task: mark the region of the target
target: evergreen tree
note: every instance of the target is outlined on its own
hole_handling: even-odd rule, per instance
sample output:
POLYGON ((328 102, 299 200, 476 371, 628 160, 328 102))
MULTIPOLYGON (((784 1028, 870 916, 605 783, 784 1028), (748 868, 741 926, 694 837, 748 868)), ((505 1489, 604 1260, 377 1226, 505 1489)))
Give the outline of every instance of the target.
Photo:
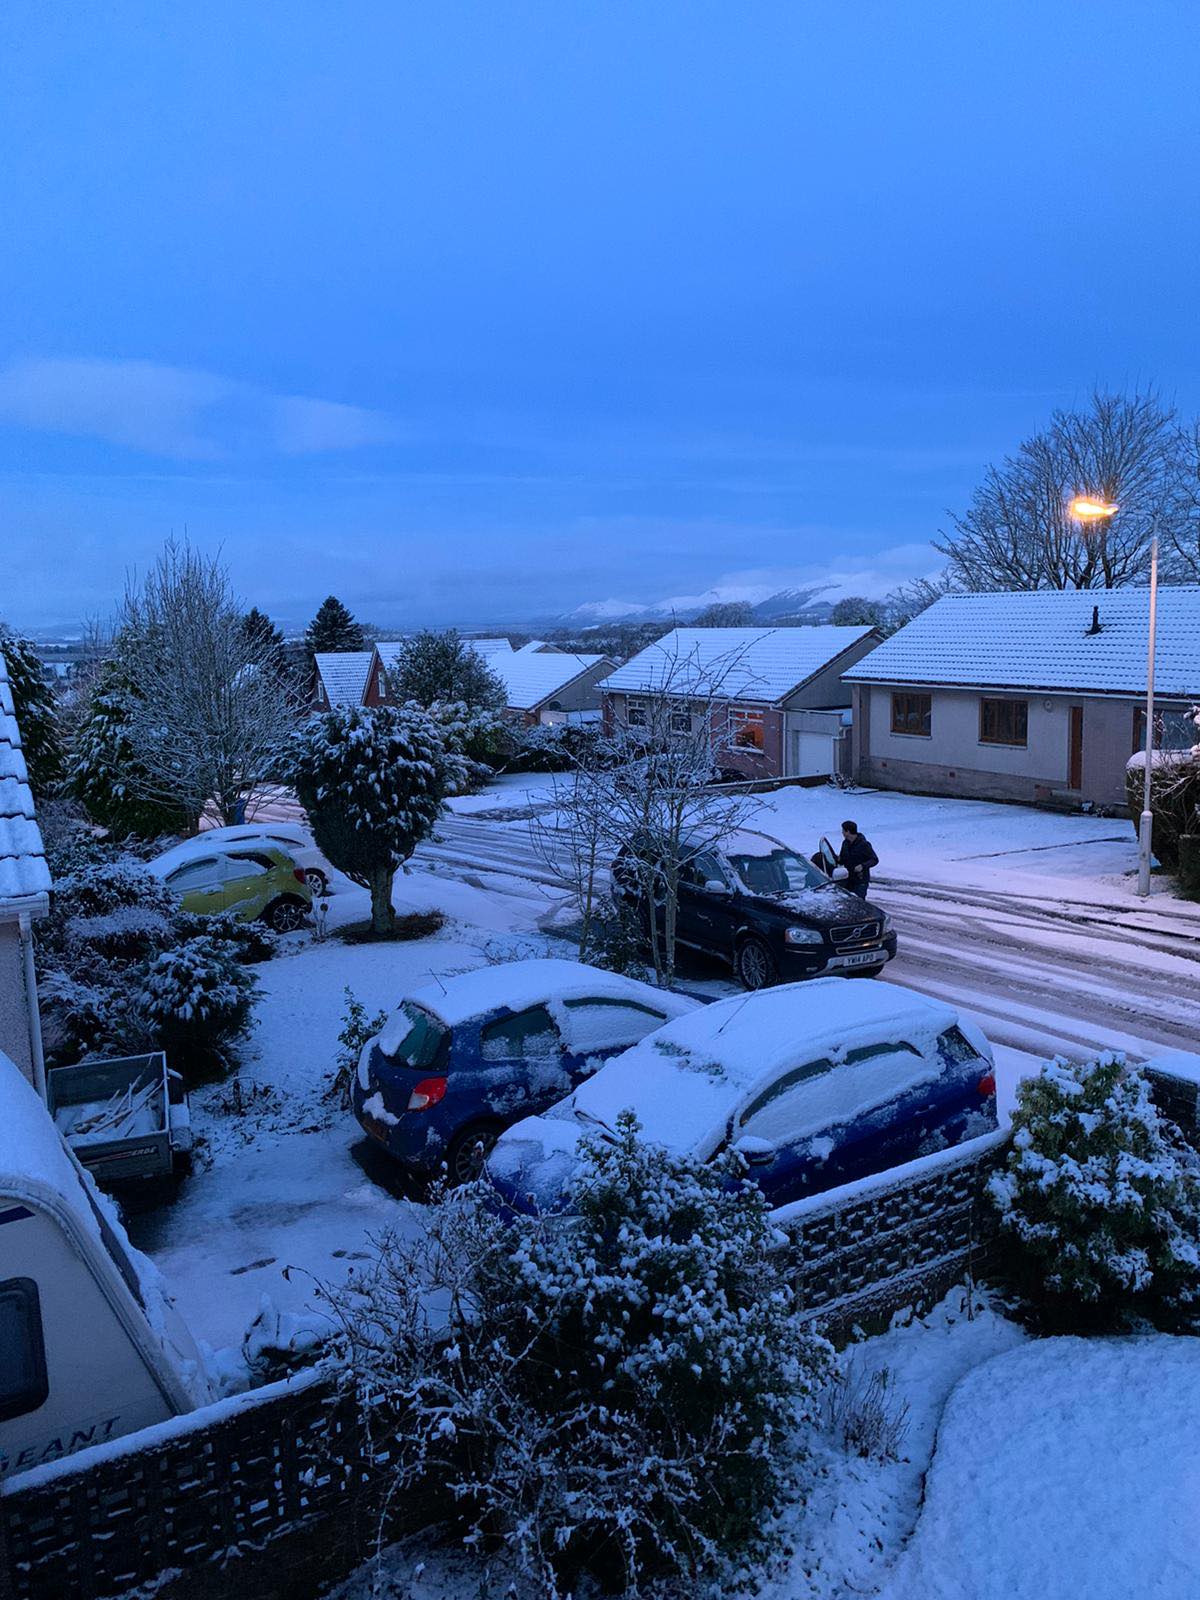
POLYGON ((1010 1251, 1010 1268, 1020 1289, 1047 1328, 1129 1328, 1147 1319, 1161 1326, 1194 1328, 1200 1306, 1200 1160, 1152 1103, 1148 1079, 1118 1055, 1107 1053, 1079 1065, 1057 1059, 1019 1085, 1011 1146, 1004 1170, 991 1179, 990 1189, 1010 1251))
POLYGON ((182 807, 172 807, 142 797, 146 785, 128 733, 137 698, 129 663, 129 639, 119 634, 111 654, 99 667, 71 758, 68 777, 71 790, 93 820, 117 834, 151 838, 165 832, 179 832, 187 825, 182 807))
POLYGON ((3 654, 31 788, 36 797, 44 797, 60 783, 64 775, 64 758, 55 690, 31 640, 7 628, 0 627, 0 650, 3 654))
POLYGON ((293 752, 294 787, 309 819, 316 843, 332 864, 371 893, 372 933, 386 938, 396 924, 391 896, 395 873, 409 858, 418 843, 429 835, 439 814, 449 775, 446 756, 437 728, 426 713, 412 706, 368 708, 340 707, 312 718, 295 738, 293 752))
POLYGON ((346 606, 332 594, 322 602, 306 633, 306 643, 310 656, 318 653, 362 651, 368 647, 363 629, 346 606))
POLYGON ((883 621, 883 608, 876 602, 861 596, 850 596, 840 600, 833 606, 829 622, 835 626, 879 626, 883 621))
POLYGON ((412 701, 423 707, 457 702, 471 709, 503 710, 507 701, 507 689, 479 653, 452 630, 441 632, 423 630, 407 641, 389 678, 389 692, 396 701, 412 701))
POLYGON ((282 659, 286 644, 283 633, 258 607, 252 607, 244 616, 242 626, 246 636, 264 658, 277 654, 282 659))

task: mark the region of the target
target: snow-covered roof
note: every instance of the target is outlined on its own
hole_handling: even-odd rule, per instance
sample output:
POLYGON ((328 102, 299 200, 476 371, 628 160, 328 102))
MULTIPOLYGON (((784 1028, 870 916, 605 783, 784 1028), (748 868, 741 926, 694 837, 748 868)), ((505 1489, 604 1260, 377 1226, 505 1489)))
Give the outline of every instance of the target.
POLYGON ((0 1197, 25 1195, 40 1198, 59 1197, 73 1208, 91 1231, 98 1229, 77 1169, 45 1104, 10 1058, 0 1050, 0 1197))
POLYGON ((603 1067, 575 1091, 571 1104, 609 1124, 625 1107, 634 1107, 646 1138, 672 1148, 706 1154, 723 1135, 731 1113, 757 1088, 790 1066, 828 1054, 833 1056, 861 1038, 905 1040, 921 1051, 959 1019, 949 1006, 890 984, 856 982, 834 977, 777 987, 705 1006, 669 1023, 603 1067))
POLYGON ((374 648, 384 670, 389 671, 393 670, 400 655, 408 641, 404 638, 391 641, 377 641, 374 648))
MULTIPOLYGON (((950 685, 1142 695, 1146 692, 1149 592, 1145 587, 1110 590, 1003 592, 944 596, 844 674, 846 681, 950 685), (1092 634, 1093 608, 1097 608, 1101 631, 1092 634)), ((1166 585, 1159 588, 1155 678, 1157 694, 1170 698, 1200 697, 1200 585, 1166 585)))
POLYGON ((319 653, 315 655, 316 666, 331 706, 361 705, 373 656, 371 651, 319 653))
POLYGON ((465 637, 462 642, 486 658, 497 655, 514 654, 511 644, 507 637, 495 638, 475 638, 465 637))
POLYGON ((37 915, 45 911, 51 881, 37 822, 3 650, 0 646, 0 913, 27 911, 37 915))
POLYGON ((516 710, 533 710, 562 691, 581 675, 606 659, 600 654, 547 653, 518 651, 507 655, 497 654, 488 658, 488 666, 506 687, 506 707, 516 710))
POLYGON ((840 627, 828 625, 790 628, 678 628, 644 649, 604 680, 604 691, 651 692, 669 687, 671 692, 754 700, 772 704, 786 697, 875 631, 870 626, 840 627))
MULTIPOLYGON (((629 999, 649 1005, 673 1018, 695 1008, 696 1002, 627 977, 559 957, 506 963, 456 975, 414 990, 407 998, 451 1026, 505 1007, 517 1011, 548 1002, 590 998, 629 999)), ((397 1011, 379 1040, 385 1053, 392 1053, 411 1024, 397 1011), (389 1048, 388 1035, 394 1021, 400 1032, 389 1048)))

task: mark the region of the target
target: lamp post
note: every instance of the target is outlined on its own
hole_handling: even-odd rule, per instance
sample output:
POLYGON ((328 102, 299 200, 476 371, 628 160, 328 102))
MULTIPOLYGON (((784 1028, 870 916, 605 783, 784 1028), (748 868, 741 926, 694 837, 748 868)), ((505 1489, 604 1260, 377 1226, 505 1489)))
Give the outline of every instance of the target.
MULTIPOLYGON (((1142 897, 1149 896, 1153 817, 1151 804, 1154 743, 1154 691, 1158 566, 1158 537, 1156 529, 1152 536, 1149 599, 1143 790, 1143 806, 1139 821, 1137 894, 1142 897)), ((1078 495, 1070 501, 1069 514, 1086 529, 1090 526, 1109 519, 1118 511, 1118 505, 1097 495, 1078 495)))

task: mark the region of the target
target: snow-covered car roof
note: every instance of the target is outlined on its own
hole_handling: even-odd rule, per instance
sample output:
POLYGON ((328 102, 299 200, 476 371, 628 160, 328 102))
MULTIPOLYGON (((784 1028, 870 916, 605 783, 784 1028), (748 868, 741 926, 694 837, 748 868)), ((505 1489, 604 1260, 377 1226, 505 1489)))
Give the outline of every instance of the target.
MULTIPOLYGON (((565 958, 542 958, 485 967, 421 987, 405 997, 451 1026, 505 1007, 514 1011, 549 1002, 596 998, 634 1001, 651 1006, 672 1020, 698 1007, 698 1002, 626 977, 565 958)), ((388 1053, 386 1027, 380 1045, 388 1053)), ((406 1032, 410 1024, 404 1019, 403 1027, 406 1032)))
POLYGON ((275 864, 281 865, 291 860, 288 849, 281 843, 260 836, 235 840, 212 840, 203 834, 184 841, 145 863, 145 870, 159 878, 164 878, 181 866, 212 856, 242 855, 251 852, 282 859, 275 864))
POLYGON ((789 1066, 824 1055, 836 1061, 849 1047, 866 1041, 903 1040, 925 1053, 940 1034, 960 1021, 953 1008, 893 985, 831 977, 782 986, 714 1003, 670 1022, 605 1065, 575 1091, 569 1104, 611 1125, 622 1110, 632 1107, 641 1123, 644 1137, 675 1150, 707 1155, 722 1136, 733 1110, 789 1066))

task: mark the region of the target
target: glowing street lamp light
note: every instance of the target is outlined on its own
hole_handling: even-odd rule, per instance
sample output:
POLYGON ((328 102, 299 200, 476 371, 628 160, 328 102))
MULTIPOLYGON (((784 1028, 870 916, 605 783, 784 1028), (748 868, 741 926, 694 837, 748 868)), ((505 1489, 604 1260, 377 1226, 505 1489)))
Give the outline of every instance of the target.
MULTIPOLYGON (((1154 693, 1158 560, 1158 539, 1156 530, 1152 537, 1149 603, 1143 792, 1143 807, 1139 821, 1138 844, 1138 872, 1137 893, 1143 897, 1149 896, 1153 816, 1151 806, 1153 753, 1154 749, 1154 693)), ((1099 495, 1079 494, 1070 501, 1068 509, 1073 519, 1080 523, 1085 533, 1091 525, 1107 521, 1120 509, 1116 504, 1099 495)))
POLYGON ((1073 519, 1085 524, 1108 520, 1120 509, 1116 504, 1101 497, 1085 494, 1076 496, 1070 501, 1068 509, 1073 519))

